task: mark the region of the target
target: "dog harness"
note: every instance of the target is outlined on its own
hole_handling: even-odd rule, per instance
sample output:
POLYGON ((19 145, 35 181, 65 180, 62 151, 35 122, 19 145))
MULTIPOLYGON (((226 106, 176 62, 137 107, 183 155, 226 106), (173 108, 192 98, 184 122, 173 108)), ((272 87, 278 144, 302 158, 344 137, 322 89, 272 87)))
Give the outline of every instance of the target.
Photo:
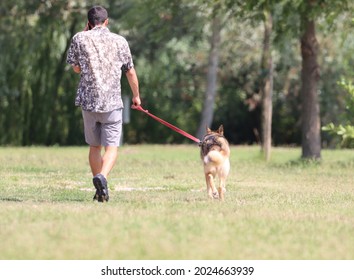
MULTIPOLYGON (((222 144, 216 139, 218 138, 214 136, 216 135, 211 134, 206 136, 205 137, 201 143, 201 148, 203 152, 205 155, 210 151, 213 146, 219 146, 221 149, 222 144)), ((218 135, 218 137, 224 137, 220 135, 220 136, 218 135)))

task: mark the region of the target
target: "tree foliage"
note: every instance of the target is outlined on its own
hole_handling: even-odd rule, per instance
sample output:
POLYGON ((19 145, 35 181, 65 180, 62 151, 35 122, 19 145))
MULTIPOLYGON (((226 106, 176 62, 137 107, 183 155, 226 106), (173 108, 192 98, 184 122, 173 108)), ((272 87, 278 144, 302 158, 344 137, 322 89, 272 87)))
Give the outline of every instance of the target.
POLYGON ((350 148, 354 148, 354 122, 352 121, 354 116, 354 85, 352 81, 347 81, 343 78, 338 84, 347 92, 346 105, 346 111, 343 113, 342 118, 344 120, 344 124, 336 125, 332 122, 322 127, 322 130, 327 132, 331 134, 339 136, 341 139, 341 144, 340 142, 341 147, 350 148))
MULTIPOLYGON (((140 81, 143 106, 151 112, 193 134, 198 130, 206 87, 206 75, 208 67, 209 39, 212 33, 211 21, 216 5, 225 16, 222 22, 217 85, 212 126, 224 125, 227 138, 234 144, 253 144, 259 140, 255 132, 260 130, 260 109, 255 105, 260 88, 259 76, 263 35, 261 11, 267 3, 271 6, 274 19, 273 32, 273 51, 274 75, 272 140, 274 145, 301 144, 300 112, 301 60, 299 49, 299 40, 301 23, 299 14, 308 10, 305 1, 296 0, 272 1, 254 1, 252 8, 245 9, 253 1, 157 0, 148 0, 119 1, 107 0, 100 3, 109 10, 111 31, 119 33, 128 38, 133 54, 136 68, 140 81)), ((0 145, 72 145, 83 144, 81 111, 73 105, 78 78, 65 62, 67 48, 73 35, 85 27, 87 10, 95 1, 15 0, 1 2, 0 38, 0 145)), ((321 67, 321 77, 318 88, 321 108, 321 119, 326 123, 338 123, 346 107, 345 90, 336 84, 340 77, 350 78, 354 37, 349 30, 347 9, 352 9, 348 1, 318 1, 318 9, 309 16, 317 18, 317 32, 320 49, 318 62, 321 67)), ((156 143, 190 143, 186 139, 134 110, 131 114, 131 122, 124 126, 124 141, 131 143, 151 142, 156 143)), ((130 96, 130 89, 123 77, 123 93, 130 96)), ((334 140, 332 136, 325 134, 325 141, 329 143, 334 140)))

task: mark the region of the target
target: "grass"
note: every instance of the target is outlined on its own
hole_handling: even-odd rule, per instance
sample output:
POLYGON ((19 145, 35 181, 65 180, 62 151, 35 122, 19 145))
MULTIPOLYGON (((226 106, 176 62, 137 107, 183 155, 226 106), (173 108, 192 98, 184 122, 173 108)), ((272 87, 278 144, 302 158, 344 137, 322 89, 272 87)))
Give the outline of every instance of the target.
POLYGON ((198 147, 192 146, 142 145, 138 146, 125 146, 120 149, 118 161, 109 178, 110 200, 107 204, 94 203, 92 199, 94 192, 87 160, 87 147, 40 147, 20 148, 0 147, 0 259, 131 259, 135 260, 158 259, 354 259, 354 150, 323 150, 321 163, 307 163, 299 160, 300 150, 295 148, 273 148, 271 163, 266 164, 261 159, 258 147, 232 147, 231 172, 227 184, 226 202, 211 202, 207 198, 198 147))

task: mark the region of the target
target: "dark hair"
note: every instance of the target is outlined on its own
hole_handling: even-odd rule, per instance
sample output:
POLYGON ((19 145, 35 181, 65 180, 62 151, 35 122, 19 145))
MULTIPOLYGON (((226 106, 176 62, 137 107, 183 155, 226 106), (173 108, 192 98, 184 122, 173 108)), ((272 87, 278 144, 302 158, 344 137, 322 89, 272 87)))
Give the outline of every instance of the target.
POLYGON ((100 6, 94 6, 89 10, 87 15, 89 23, 93 26, 95 26, 99 24, 102 24, 108 17, 108 13, 106 9, 100 6))

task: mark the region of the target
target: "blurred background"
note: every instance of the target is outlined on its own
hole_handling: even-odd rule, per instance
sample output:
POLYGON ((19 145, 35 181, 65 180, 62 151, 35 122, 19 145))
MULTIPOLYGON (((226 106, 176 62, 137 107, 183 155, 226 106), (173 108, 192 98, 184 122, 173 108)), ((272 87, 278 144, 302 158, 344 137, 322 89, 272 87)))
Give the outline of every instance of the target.
MULTIPOLYGON (((226 136, 231 144, 259 144, 261 140, 262 87, 265 74, 271 79, 272 91, 271 97, 272 105, 271 139, 274 146, 301 146, 301 79, 302 63, 301 42, 304 18, 315 23, 318 47, 317 62, 320 70, 317 89, 321 126, 332 122, 336 124, 351 122, 354 116, 348 109, 348 93, 341 83, 353 81, 354 50, 353 13, 352 1, 288 0, 269 1, 197 0, 160 0, 100 1, 11 0, 0 3, 0 145, 26 146, 31 145, 84 145, 81 111, 73 105, 79 78, 66 63, 66 53, 73 35, 86 27, 88 9, 95 4, 103 5, 109 12, 109 30, 126 37, 130 45, 139 79, 143 107, 161 118, 200 138, 206 125, 214 129, 223 123, 226 136), (269 66, 265 68, 264 57, 271 57, 269 66)), ((131 111, 124 127, 124 143, 190 143, 190 140, 174 132, 138 111, 131 111)), ((334 135, 321 131, 321 147, 335 147, 341 142, 334 135)), ((130 98, 131 92, 125 77, 122 76, 122 93, 130 98)), ((131 107, 126 100, 126 108, 131 107)))

